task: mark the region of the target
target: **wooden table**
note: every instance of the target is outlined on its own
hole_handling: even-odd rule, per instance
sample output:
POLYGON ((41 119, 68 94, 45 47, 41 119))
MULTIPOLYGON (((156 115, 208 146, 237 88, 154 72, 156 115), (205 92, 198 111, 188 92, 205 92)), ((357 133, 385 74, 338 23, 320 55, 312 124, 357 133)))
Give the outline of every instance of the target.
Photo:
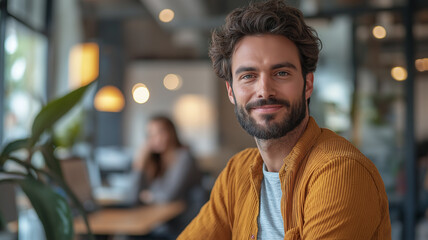
MULTIPOLYGON (((150 205, 128 208, 121 208, 117 209, 109 208, 102 209, 88 215, 88 217, 92 232, 96 235, 115 235, 119 234, 126 235, 144 235, 150 233, 155 227, 172 219, 184 211, 186 205, 182 202, 173 202, 173 203, 150 205)), ((74 223, 75 233, 80 234, 86 234, 87 230, 82 217, 78 217, 74 223)))

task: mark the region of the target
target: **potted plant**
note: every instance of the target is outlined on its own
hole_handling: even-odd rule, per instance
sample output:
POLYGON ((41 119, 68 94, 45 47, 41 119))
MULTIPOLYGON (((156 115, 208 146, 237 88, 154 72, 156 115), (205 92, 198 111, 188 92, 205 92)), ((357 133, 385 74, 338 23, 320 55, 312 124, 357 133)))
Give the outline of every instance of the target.
POLYGON ((6 182, 13 183, 19 185, 31 203, 37 214, 43 226, 47 240, 72 240, 74 236, 73 219, 68 201, 55 190, 58 187, 62 188, 72 202, 79 210, 82 214, 88 230, 89 237, 93 239, 88 222, 85 211, 82 205, 64 180, 59 161, 54 155, 54 151, 56 147, 53 143, 53 135, 52 126, 63 116, 78 103, 91 84, 79 88, 59 98, 53 100, 43 107, 36 116, 33 122, 30 137, 13 141, 3 146, 0 156, 0 184, 6 182), (32 163, 33 155, 37 153, 43 156, 45 166, 42 168, 36 166, 32 163), (23 167, 24 171, 18 171, 8 170, 4 168, 5 162, 11 161, 23 167))

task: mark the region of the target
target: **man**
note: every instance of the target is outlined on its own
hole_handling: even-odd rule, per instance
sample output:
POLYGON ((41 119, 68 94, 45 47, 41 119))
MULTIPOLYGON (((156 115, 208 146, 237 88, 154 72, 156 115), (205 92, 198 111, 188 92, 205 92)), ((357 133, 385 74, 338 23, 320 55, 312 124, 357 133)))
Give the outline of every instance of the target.
POLYGON ((307 26, 300 11, 285 5, 282 1, 273 0, 234 10, 229 14, 223 27, 213 33, 210 54, 217 75, 225 79, 229 99, 234 104, 237 117, 242 127, 255 138, 257 149, 247 149, 232 157, 213 187, 210 199, 197 216, 177 239, 294 239, 391 239, 391 231, 387 198, 382 180, 375 166, 347 140, 326 129, 321 129, 309 115, 308 104, 313 90, 314 76, 321 42, 313 29, 307 26))

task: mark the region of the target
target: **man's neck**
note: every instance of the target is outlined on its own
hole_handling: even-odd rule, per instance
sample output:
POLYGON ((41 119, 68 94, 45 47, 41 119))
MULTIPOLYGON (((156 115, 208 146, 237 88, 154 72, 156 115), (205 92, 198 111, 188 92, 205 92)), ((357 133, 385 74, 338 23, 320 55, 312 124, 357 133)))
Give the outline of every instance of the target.
POLYGON ((266 140, 260 139, 255 139, 262 158, 269 172, 279 172, 279 171, 284 163, 284 159, 286 158, 302 135, 306 128, 309 120, 309 116, 307 115, 298 126, 293 130, 282 137, 277 139, 270 139, 266 140))

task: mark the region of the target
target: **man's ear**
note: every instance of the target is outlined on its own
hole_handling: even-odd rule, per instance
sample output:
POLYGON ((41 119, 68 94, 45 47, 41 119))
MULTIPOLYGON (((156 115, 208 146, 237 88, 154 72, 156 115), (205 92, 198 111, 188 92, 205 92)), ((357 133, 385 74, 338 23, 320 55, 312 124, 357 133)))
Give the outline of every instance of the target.
POLYGON ((314 76, 312 72, 311 72, 307 74, 306 73, 305 81, 306 81, 305 98, 306 100, 310 98, 312 94, 313 90, 314 78, 314 76))
POLYGON ((229 99, 232 104, 235 104, 235 100, 234 98, 232 86, 230 85, 229 81, 225 81, 228 94, 229 99))

